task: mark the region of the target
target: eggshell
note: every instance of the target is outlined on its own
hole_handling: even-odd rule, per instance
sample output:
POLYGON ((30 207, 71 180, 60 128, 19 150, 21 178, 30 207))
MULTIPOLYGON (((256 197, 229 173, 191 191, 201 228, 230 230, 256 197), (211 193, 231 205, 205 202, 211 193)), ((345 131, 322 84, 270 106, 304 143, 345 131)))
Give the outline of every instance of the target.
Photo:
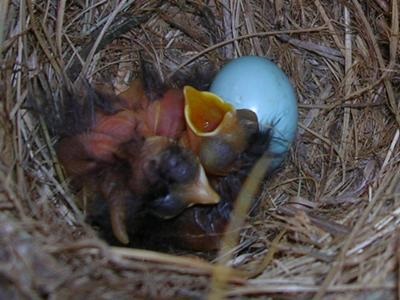
POLYGON ((253 110, 257 115, 262 128, 272 127, 272 139, 271 144, 268 150, 271 154, 277 154, 273 165, 278 166, 288 151, 296 135, 298 115, 297 102, 295 92, 288 78, 278 66, 266 58, 254 56, 245 56, 234 60, 225 65, 217 74, 211 85, 210 91, 235 106, 236 109, 245 108, 253 110))

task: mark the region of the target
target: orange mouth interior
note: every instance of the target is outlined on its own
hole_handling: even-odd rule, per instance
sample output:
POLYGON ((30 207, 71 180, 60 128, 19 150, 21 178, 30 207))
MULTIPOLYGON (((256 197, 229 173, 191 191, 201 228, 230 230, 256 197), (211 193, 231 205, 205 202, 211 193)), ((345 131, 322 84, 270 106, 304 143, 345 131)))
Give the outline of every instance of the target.
POLYGON ((201 136, 208 135, 217 129, 225 117, 226 113, 234 111, 233 106, 228 103, 224 102, 221 98, 214 94, 209 92, 199 91, 194 88, 189 86, 184 86, 185 106, 185 117, 188 124, 195 134, 201 136))

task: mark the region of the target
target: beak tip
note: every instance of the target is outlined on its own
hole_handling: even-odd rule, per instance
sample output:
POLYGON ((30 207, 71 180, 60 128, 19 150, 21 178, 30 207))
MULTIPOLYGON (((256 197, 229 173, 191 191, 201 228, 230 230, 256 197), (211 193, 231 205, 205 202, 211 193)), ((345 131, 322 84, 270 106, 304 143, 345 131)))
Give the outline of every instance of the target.
POLYGON ((217 196, 216 196, 214 201, 210 203, 213 204, 218 204, 221 200, 220 196, 217 194, 217 196))

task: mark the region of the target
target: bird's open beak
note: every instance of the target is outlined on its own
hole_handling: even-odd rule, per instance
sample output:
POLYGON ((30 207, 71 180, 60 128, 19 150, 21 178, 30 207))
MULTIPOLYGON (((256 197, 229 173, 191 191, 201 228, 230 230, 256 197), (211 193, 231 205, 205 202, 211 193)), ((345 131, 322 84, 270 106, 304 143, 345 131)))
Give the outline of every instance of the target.
POLYGON ((247 142, 246 133, 240 122, 236 109, 230 104, 226 102, 218 96, 212 93, 203 91, 199 91, 190 86, 184 86, 185 108, 185 119, 190 129, 197 137, 201 139, 199 154, 200 160, 206 171, 211 174, 222 175, 227 173, 238 155, 247 147, 247 142))
POLYGON ((185 108, 184 112, 186 121, 190 128, 196 135, 201 137, 214 136, 223 131, 225 131, 232 127, 232 121, 235 117, 236 112, 234 107, 220 98, 220 97, 210 92, 200 91, 190 86, 184 86, 185 108))

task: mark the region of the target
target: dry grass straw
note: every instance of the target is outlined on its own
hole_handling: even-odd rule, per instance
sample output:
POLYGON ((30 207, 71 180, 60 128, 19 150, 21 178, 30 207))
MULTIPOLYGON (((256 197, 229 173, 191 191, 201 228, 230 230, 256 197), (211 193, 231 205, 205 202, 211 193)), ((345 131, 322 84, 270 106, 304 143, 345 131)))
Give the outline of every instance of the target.
POLYGON ((333 299, 394 299, 400 297, 399 273, 400 173, 399 129, 400 117, 399 4, 397 0, 349 1, 302 0, 288 1, 242 1, 238 0, 200 1, 5 1, 0 2, 0 211, 0 298, 54 299, 177 298, 200 298, 215 295, 237 298, 258 297, 333 299), (166 78, 205 59, 220 67, 226 59, 249 54, 267 56, 276 62, 287 72, 298 92, 300 119, 298 138, 285 168, 265 184, 261 197, 261 207, 254 216, 246 220, 238 244, 211 263, 194 256, 182 257, 132 249, 112 248, 97 238, 94 232, 86 225, 57 163, 53 147, 55 141, 40 114, 31 114, 31 100, 38 100, 37 85, 43 86, 49 98, 57 103, 62 85, 69 84, 81 76, 94 83, 105 82, 121 91, 139 73, 139 53, 149 56, 166 78), (210 289, 212 279, 219 290, 210 289))

